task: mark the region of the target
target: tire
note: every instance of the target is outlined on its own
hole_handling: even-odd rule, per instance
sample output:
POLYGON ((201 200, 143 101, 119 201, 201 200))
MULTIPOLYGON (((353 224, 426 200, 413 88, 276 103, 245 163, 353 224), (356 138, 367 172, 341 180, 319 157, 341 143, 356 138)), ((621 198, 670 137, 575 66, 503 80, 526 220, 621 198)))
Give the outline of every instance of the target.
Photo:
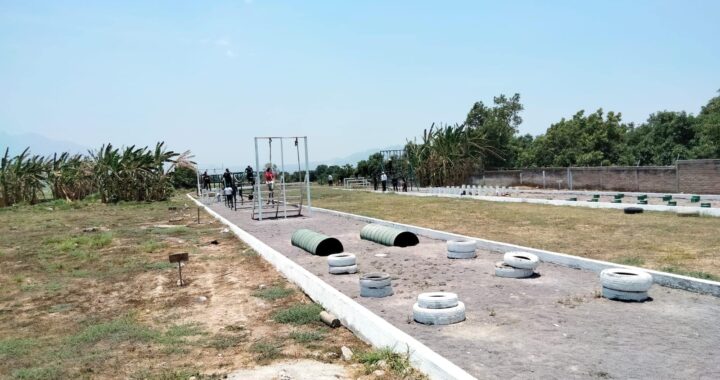
POLYGON ((391 282, 390 276, 385 273, 374 272, 362 275, 360 279, 360 286, 366 288, 381 288, 385 287, 390 286, 391 282))
POLYGON ((332 254, 327 257, 327 261, 329 266, 334 267, 341 267, 355 265, 356 263, 356 255, 349 253, 338 253, 336 254, 332 254))
POLYGON ((475 241, 459 240, 447 240, 447 250, 449 251, 456 252, 460 253, 475 252, 477 247, 475 241))
POLYGON ((357 273, 357 265, 351 265, 347 266, 329 266, 329 268, 328 272, 331 274, 352 274, 357 273))
POLYGON ((456 306, 450 308, 436 309, 421 308, 417 302, 413 306, 413 319, 419 323, 429 325, 448 325, 464 321, 466 319, 465 312, 465 304, 459 301, 456 306))
POLYGON ((530 253, 518 251, 511 252, 505 252, 503 259, 504 263, 514 268, 521 269, 527 269, 532 270, 536 269, 539 263, 539 258, 535 255, 530 253))
POLYGON ((653 279, 651 275, 644 271, 628 268, 610 268, 601 271, 600 276, 602 287, 613 290, 627 292, 645 292, 653 285, 653 279))
POLYGON ((620 291, 603 287, 602 290, 602 297, 613 300, 629 301, 640 302, 647 300, 649 297, 647 292, 632 292, 620 291))
POLYGON ((360 297, 381 298, 389 296, 394 294, 392 286, 388 286, 377 288, 372 288, 361 286, 360 291, 360 297))
POLYGON ((637 207, 628 207, 624 208, 624 213, 627 214, 638 214, 643 213, 644 209, 637 207))
POLYGON ((524 278, 531 277, 535 272, 531 269, 524 269, 514 268, 508 265, 503 262, 497 262, 495 266, 495 274, 497 277, 512 278, 524 278))
POLYGON ((417 299, 417 303, 420 308, 427 309, 441 309, 450 308, 454 307, 458 305, 458 299, 457 294, 448 292, 431 292, 427 293, 422 293, 418 295, 417 299))
POLYGON ((462 252, 448 251, 447 253, 447 257, 451 259, 471 259, 477 257, 477 255, 475 251, 469 252, 462 252))

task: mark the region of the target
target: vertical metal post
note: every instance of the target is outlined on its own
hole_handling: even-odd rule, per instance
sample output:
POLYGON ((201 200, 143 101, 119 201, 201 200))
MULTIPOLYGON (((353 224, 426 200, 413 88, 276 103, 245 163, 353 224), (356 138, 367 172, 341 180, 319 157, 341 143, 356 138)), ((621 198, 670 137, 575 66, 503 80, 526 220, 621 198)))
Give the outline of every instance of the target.
POLYGON ((545 170, 542 171, 542 177, 543 187, 545 190, 546 186, 546 181, 545 170))
POLYGON ((306 172, 305 177, 307 197, 308 211, 309 215, 312 216, 312 209, 310 189, 309 167, 308 148, 307 140, 307 136, 303 137, 304 142, 305 156, 305 164, 306 172))
POLYGON ((200 170, 198 165, 195 165, 196 172, 197 190, 197 195, 199 198, 201 194, 201 190, 200 177, 199 170, 200 170))
POLYGON ((254 198, 258 201, 259 216, 259 220, 262 221, 262 199, 260 179, 259 153, 258 150, 258 139, 257 136, 254 140, 255 146, 256 173, 256 187, 257 191, 252 190, 257 193, 254 198))
POLYGON ((284 146, 283 144, 284 138, 280 138, 281 156, 281 188, 283 200, 283 205, 284 217, 286 220, 287 216, 287 212, 286 191, 285 183, 284 156, 284 146))
POLYGON ((200 224, 200 208, 198 205, 197 210, 197 224, 200 224))

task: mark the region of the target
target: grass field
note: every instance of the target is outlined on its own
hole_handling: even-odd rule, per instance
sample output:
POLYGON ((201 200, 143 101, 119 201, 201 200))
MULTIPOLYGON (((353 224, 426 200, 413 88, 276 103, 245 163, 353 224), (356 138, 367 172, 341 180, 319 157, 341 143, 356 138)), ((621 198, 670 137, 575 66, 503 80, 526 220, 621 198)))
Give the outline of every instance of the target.
MULTIPOLYGON (((268 363, 280 359, 305 358, 354 366, 350 372, 365 373, 374 365, 363 361, 344 363, 339 359, 340 347, 345 345, 357 352, 372 356, 374 351, 343 328, 331 330, 319 321, 321 307, 311 302, 303 293, 283 279, 272 267, 215 221, 202 214, 201 224, 195 224, 196 210, 184 196, 179 195, 169 202, 104 204, 93 202, 56 202, 0 209, 0 375, 2 379, 59 379, 82 378, 105 379, 158 379, 219 378, 235 369, 268 363), (189 252, 191 261, 182 269, 188 285, 177 287, 177 268, 168 262, 168 253, 189 252)), ((403 377, 399 373, 387 375, 392 379, 403 377)))
POLYGON ((514 203, 502 203, 473 200, 381 194, 359 191, 345 191, 316 186, 313 190, 313 205, 326 208, 504 242, 602 260, 671 272, 705 279, 720 280, 720 219, 711 217, 681 218, 672 213, 649 212, 637 215, 626 215, 620 210, 591 209, 514 203))

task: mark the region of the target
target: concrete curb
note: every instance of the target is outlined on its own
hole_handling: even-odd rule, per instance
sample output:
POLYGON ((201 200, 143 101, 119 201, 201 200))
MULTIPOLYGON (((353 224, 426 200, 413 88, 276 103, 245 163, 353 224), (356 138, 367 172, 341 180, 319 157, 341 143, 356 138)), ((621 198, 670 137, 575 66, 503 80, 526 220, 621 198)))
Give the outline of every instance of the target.
POLYGON ((409 196, 432 197, 471 199, 496 202, 541 204, 545 205, 562 206, 582 207, 600 209, 616 209, 621 210, 628 207, 637 207, 647 211, 669 212, 676 213, 683 211, 696 211, 703 216, 720 217, 720 208, 709 208, 678 206, 651 205, 627 204, 618 204, 603 202, 568 201, 564 200, 553 200, 530 198, 487 196, 444 194, 436 194, 417 192, 399 192, 394 194, 409 196))
POLYGON ((412 337, 392 325, 366 308, 349 298, 282 254, 232 223, 187 193, 187 195, 198 207, 202 207, 206 212, 227 226, 239 238, 246 243, 279 271, 287 279, 298 286, 312 299, 337 317, 348 328, 365 341, 376 347, 389 347, 399 353, 409 353, 412 364, 428 375, 432 379, 444 380, 455 379, 466 380, 477 379, 412 337))
POLYGON ((598 273, 607 268, 630 268, 643 270, 651 274, 655 283, 662 286, 680 289, 692 292, 720 297, 720 282, 711 281, 674 274, 597 260, 589 259, 571 255, 521 246, 441 231, 359 215, 321 208, 313 207, 313 210, 369 223, 374 223, 406 230, 429 238, 443 240, 474 240, 479 248, 504 253, 510 251, 523 251, 535 254, 543 261, 572 268, 588 270, 598 273))

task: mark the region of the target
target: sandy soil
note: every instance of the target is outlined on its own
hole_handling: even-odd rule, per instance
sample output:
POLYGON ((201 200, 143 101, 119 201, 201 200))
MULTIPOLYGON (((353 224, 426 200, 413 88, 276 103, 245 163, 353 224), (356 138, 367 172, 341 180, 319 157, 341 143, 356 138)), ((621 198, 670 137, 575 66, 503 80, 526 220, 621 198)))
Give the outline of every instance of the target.
POLYGON ((597 297, 600 287, 596 273, 542 263, 537 277, 519 280, 493 277, 493 264, 502 259, 499 253, 479 251, 477 260, 451 260, 446 258, 445 242, 421 237, 419 246, 406 248, 387 247, 358 239, 363 223, 317 212, 310 218, 252 221, 247 211, 232 211, 217 203, 212 208, 355 300, 479 378, 615 378, 660 379, 675 378, 720 379, 720 344, 720 327, 716 321, 720 311, 720 299, 656 286, 649 291, 652 301, 639 304, 611 301, 597 297), (392 275, 395 295, 384 299, 359 298, 358 274, 337 276, 328 274, 326 258, 311 255, 291 245, 290 236, 297 228, 309 228, 341 239, 346 251, 357 254, 360 272, 385 271, 392 275), (454 291, 467 306, 467 321, 451 326, 425 326, 412 321, 411 309, 417 295, 423 291, 454 291))

